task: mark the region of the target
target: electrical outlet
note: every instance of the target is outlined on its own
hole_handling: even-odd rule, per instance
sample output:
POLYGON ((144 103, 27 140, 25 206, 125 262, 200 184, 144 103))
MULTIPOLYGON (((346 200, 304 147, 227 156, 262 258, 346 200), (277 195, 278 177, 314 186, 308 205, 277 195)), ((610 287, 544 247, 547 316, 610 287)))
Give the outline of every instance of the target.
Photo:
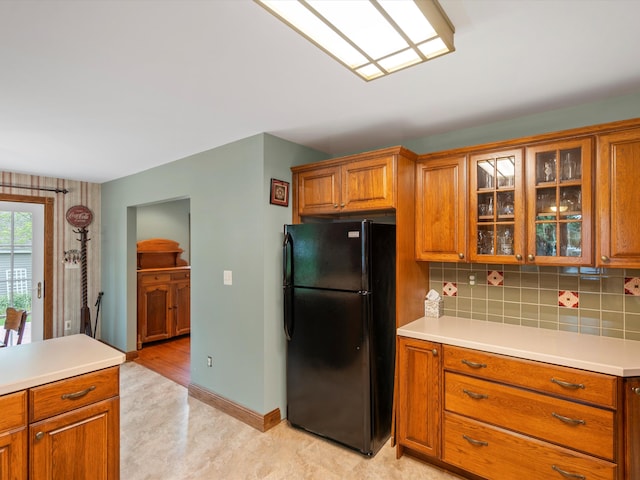
POLYGON ((470 286, 474 286, 476 283, 476 274, 472 272, 469 275, 469 284, 470 286))
POLYGON ((71 328, 71 321, 67 320, 68 321, 65 321, 64 325, 64 329, 66 330, 70 330, 71 328))
POLYGON ((213 362, 212 357, 213 356, 208 356, 207 359, 207 365, 208 367, 212 367, 213 362))

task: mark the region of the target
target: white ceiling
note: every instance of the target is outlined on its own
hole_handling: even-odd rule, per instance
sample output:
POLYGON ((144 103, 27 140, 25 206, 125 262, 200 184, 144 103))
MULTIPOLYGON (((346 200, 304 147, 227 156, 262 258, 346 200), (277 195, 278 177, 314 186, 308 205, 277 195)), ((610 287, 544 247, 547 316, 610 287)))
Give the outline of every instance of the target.
POLYGON ((0 170, 96 182, 112 180, 265 131, 331 154, 351 153, 461 128, 639 91, 640 0, 440 0, 456 29, 454 53, 368 83, 347 70, 250 0, 0 0, 0 170))

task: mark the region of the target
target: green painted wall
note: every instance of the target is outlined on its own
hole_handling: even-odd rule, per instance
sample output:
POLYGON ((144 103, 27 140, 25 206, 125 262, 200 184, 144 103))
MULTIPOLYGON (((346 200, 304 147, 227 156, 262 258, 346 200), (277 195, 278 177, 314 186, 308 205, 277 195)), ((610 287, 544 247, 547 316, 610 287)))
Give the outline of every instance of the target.
POLYGON ((640 117, 640 91, 636 93, 596 102, 587 103, 574 107, 554 110, 532 115, 523 116, 503 121, 481 124, 471 128, 436 134, 402 143, 405 147, 419 154, 435 152, 449 149, 546 133, 616 121, 640 117))
POLYGON ((266 413, 276 408, 285 413, 284 374, 285 348, 281 325, 281 280, 280 253, 283 225, 291 220, 291 209, 268 204, 271 177, 291 182, 290 166, 312 162, 328 157, 321 153, 265 134, 261 134, 102 185, 103 270, 102 281, 105 293, 102 313, 102 339, 124 351, 134 351, 136 346, 136 314, 135 235, 137 206, 179 198, 189 198, 191 214, 191 307, 192 329, 191 352, 191 381, 215 393, 260 413, 266 413), (233 271, 233 286, 223 286, 223 270, 233 271), (206 366, 207 355, 213 356, 213 368, 206 366))

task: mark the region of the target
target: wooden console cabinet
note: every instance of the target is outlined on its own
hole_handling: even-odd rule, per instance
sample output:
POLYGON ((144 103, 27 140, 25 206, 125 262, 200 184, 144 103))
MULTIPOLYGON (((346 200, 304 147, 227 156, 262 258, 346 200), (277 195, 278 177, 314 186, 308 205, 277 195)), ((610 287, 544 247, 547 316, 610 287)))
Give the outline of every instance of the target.
POLYGON ((190 333, 190 268, 181 257, 183 251, 174 240, 154 238, 137 242, 138 265, 137 284, 138 288, 137 299, 137 348, 141 349, 143 343, 168 339, 176 336, 190 333))
POLYGON ((190 333, 190 267, 180 267, 176 268, 138 270, 138 348, 141 348, 143 343, 171 338, 176 336, 190 333))
POLYGON ((410 338, 399 337, 397 439, 398 457, 408 450, 458 472, 467 473, 483 479, 529 478, 611 480, 638 478, 640 461, 636 459, 640 441, 640 428, 637 423, 640 394, 638 377, 625 378, 410 338))

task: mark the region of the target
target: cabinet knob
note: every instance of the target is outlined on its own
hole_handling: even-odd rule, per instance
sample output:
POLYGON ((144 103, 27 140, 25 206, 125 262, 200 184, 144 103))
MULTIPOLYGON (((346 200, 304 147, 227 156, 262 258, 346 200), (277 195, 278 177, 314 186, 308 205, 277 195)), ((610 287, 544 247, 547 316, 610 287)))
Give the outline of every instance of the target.
POLYGON ((602 255, 601 258, 602 261, 606 263, 607 262, 609 262, 609 257, 605 255, 602 255))
POLYGON ((333 207, 337 209, 338 208, 338 204, 334 204, 333 207))
MULTIPOLYGON (((438 356, 438 350, 436 349, 432 349, 432 352, 433 356, 438 356)), ((636 390, 640 390, 640 388, 638 389, 636 390)), ((637 391, 636 393, 638 393, 637 391)))
POLYGON ((40 431, 35 434, 35 439, 38 440, 42 440, 40 439, 44 438, 44 432, 40 431))
POLYGON ((345 203, 341 203, 340 206, 342 208, 346 207, 345 206, 345 203))
POLYGON ((533 254, 529 254, 527 257, 527 258, 529 261, 533 261, 535 260, 535 256, 533 254))
POLYGON ((640 395, 640 387, 636 387, 631 390, 637 395, 640 395))
POLYGON ((516 260, 521 261, 523 257, 522 256, 521 254, 516 254, 515 256, 516 260))
POLYGON ((462 253, 462 252, 458 254, 459 259, 464 259, 465 256, 464 253, 462 253))

